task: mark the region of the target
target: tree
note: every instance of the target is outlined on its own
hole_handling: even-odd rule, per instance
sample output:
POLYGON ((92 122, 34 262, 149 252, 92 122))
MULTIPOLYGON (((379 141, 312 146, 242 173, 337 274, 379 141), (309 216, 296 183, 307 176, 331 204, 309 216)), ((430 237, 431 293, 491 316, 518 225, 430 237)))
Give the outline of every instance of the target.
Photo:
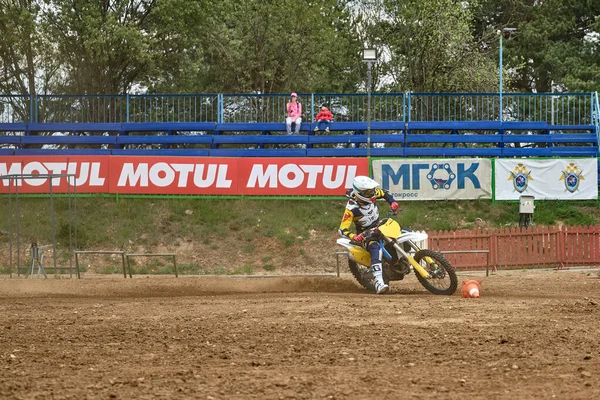
MULTIPOLYGON (((0 0, 0 64, 0 93, 18 95, 23 95, 49 92, 53 81, 56 77, 58 67, 54 57, 54 49, 52 44, 42 32, 38 24, 41 13, 40 1, 32 0, 0 0)), ((25 98, 11 97, 6 99, 12 118, 19 120, 30 120, 28 102, 25 98)))
POLYGON ((157 5, 155 0, 118 0, 108 1, 78 0, 54 0, 44 17, 48 27, 48 34, 55 39, 58 56, 64 75, 64 79, 57 88, 59 92, 71 94, 110 94, 125 93, 141 78, 146 76, 153 67, 153 44, 157 41, 148 25, 148 17, 157 5))
POLYGON ((593 0, 572 1, 568 0, 536 1, 530 5, 528 17, 518 26, 518 33, 507 47, 508 52, 525 66, 519 72, 519 88, 527 91, 550 92, 553 84, 565 91, 596 91, 600 80, 600 18, 600 2, 593 0))
POLYGON ((359 8, 370 7, 372 23, 367 26, 373 44, 383 50, 384 58, 381 62, 381 84, 393 91, 437 92, 460 91, 486 91, 495 86, 497 77, 493 59, 485 48, 481 48, 473 37, 473 9, 477 2, 464 3, 451 0, 366 0, 358 3, 359 8))
POLYGON ((203 48, 205 71, 207 78, 201 81, 211 83, 204 89, 229 92, 254 92, 267 93, 297 91, 301 92, 320 91, 353 91, 356 87, 356 80, 360 67, 360 44, 355 40, 350 22, 350 15, 343 1, 326 0, 299 1, 295 0, 249 0, 243 1, 216 1, 212 2, 211 32, 199 41, 203 48))
MULTIPOLYGON (((489 33, 508 26, 517 28, 517 32, 504 42, 504 58, 505 72, 510 71, 509 76, 512 87, 518 91, 526 91, 550 92, 553 86, 564 91, 592 91, 597 89, 600 64, 598 48, 600 36, 600 21, 597 16, 600 15, 600 5, 597 1, 589 0, 575 2, 568 0, 499 0, 483 0, 475 15, 475 33, 479 38, 490 37, 489 33)), ((497 37, 488 44, 497 53, 497 37)))

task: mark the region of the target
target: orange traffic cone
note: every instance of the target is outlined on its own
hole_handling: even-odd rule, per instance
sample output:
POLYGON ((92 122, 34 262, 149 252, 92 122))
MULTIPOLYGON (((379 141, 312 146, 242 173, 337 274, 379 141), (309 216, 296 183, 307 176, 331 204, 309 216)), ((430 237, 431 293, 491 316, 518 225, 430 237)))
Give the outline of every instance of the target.
POLYGON ((462 287, 462 296, 466 298, 478 298, 480 297, 481 285, 481 281, 472 280, 468 280, 463 282, 462 287))

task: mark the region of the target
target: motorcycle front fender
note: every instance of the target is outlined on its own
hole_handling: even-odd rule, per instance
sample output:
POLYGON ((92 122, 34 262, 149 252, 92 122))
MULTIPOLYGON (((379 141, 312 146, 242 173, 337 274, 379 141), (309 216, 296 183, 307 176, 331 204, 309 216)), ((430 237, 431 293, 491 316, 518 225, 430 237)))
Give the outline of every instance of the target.
POLYGON ((407 231, 403 231, 397 239, 397 243, 402 243, 408 241, 419 242, 424 241, 428 239, 428 237, 427 233, 423 232, 407 231))

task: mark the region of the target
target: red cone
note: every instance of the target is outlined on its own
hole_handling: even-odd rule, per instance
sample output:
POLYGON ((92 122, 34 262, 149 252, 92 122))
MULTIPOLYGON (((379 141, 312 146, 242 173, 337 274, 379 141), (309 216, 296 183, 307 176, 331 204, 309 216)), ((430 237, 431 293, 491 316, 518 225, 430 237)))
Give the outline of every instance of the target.
POLYGON ((462 296, 465 298, 478 298, 480 297, 481 287, 481 281, 472 280, 468 280, 463 282, 462 287, 462 296))

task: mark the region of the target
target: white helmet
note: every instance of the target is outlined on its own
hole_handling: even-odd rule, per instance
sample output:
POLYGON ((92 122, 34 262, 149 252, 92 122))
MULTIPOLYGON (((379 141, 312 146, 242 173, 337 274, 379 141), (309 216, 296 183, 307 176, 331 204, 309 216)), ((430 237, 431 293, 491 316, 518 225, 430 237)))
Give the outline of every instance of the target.
POLYGON ((367 203, 374 203, 376 200, 376 190, 379 185, 376 181, 366 176, 356 176, 353 181, 353 188, 352 195, 358 200, 367 203))

